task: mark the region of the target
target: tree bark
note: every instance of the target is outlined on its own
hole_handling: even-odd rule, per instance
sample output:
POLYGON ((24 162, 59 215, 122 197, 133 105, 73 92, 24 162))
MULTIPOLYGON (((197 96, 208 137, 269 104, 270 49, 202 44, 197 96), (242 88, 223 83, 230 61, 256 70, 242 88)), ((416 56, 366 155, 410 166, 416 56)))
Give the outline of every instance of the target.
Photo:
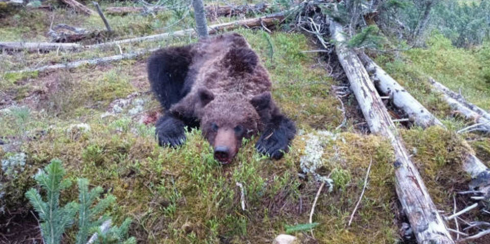
POLYGON ((396 81, 364 53, 357 54, 369 73, 372 74, 371 78, 372 78, 376 87, 383 93, 391 97, 395 106, 403 110, 415 124, 424 128, 435 125, 443 127, 445 126, 434 116, 396 81))
POLYGON ((432 78, 429 78, 429 81, 433 86, 435 88, 440 92, 445 94, 454 99, 460 103, 478 114, 486 119, 490 120, 490 114, 486 111, 475 105, 469 102, 461 95, 455 92, 454 92, 442 84, 438 82, 432 78))
POLYGON ((92 10, 84 5, 80 3, 75 0, 62 0, 62 1, 76 10, 83 13, 87 15, 94 15, 96 14, 95 11, 92 10))
POLYGON ((206 16, 206 11, 205 13, 204 5, 202 0, 191 0, 193 1, 194 15, 195 20, 197 29, 197 32, 200 38, 204 38, 203 39, 208 37, 208 32, 206 16))
POLYGON ((330 21, 330 33, 335 41, 336 51, 339 60, 349 80, 351 88, 354 93, 372 133, 378 134, 388 139, 393 147, 395 154, 395 159, 394 163, 396 182, 396 191, 404 211, 408 218, 414 232, 416 238, 419 243, 454 243, 425 186, 415 166, 410 160, 406 149, 402 142, 401 138, 397 132, 397 128, 391 119, 382 101, 361 62, 355 54, 345 46, 345 37, 342 33, 342 27, 334 21, 330 21))

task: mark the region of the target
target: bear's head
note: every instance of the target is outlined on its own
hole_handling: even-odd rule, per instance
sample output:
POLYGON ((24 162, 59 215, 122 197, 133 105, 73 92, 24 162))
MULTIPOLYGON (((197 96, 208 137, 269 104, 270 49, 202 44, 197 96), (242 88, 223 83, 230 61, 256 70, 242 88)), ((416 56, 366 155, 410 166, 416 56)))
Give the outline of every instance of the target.
POLYGON ((202 133, 214 149, 214 157, 223 164, 227 164, 231 162, 241 146, 242 138, 249 138, 254 135, 263 130, 264 126, 261 119, 261 115, 268 108, 271 101, 270 91, 256 96, 248 101, 245 96, 241 93, 220 94, 216 96, 210 91, 202 87, 198 92, 198 97, 202 109, 200 119, 202 133))

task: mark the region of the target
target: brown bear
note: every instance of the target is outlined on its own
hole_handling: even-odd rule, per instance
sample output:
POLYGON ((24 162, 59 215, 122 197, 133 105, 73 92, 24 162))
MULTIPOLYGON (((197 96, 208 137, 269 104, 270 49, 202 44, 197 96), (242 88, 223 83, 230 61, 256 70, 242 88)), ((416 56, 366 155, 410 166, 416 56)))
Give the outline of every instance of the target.
POLYGON ((155 96, 166 110, 166 114, 156 122, 156 133, 159 145, 177 146, 182 144, 185 140, 185 127, 200 127, 204 136, 214 148, 214 157, 223 164, 230 163, 239 150, 243 138, 249 138, 253 135, 263 133, 256 144, 258 152, 266 154, 275 159, 280 159, 287 150, 296 132, 295 124, 281 113, 271 97, 271 83, 268 72, 261 63, 260 59, 247 42, 243 36, 235 33, 230 33, 203 39, 194 44, 180 47, 172 47, 161 49, 153 53, 148 62, 148 77, 155 96))

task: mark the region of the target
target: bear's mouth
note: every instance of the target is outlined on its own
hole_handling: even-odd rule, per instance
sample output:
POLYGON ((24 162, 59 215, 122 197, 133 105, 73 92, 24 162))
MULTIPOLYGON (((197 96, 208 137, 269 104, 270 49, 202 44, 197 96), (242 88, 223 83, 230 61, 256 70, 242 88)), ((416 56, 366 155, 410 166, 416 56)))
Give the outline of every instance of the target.
POLYGON ((229 164, 232 160, 236 153, 230 151, 230 149, 226 147, 220 146, 214 148, 214 158, 222 164, 224 165, 229 164))

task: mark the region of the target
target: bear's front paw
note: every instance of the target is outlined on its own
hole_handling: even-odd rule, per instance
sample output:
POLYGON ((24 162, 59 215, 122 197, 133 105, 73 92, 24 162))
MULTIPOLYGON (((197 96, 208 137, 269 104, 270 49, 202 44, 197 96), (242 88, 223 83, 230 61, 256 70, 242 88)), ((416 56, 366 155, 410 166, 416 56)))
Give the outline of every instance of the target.
POLYGON ((175 118, 169 116, 165 116, 158 121, 156 125, 156 133, 158 140, 159 146, 169 146, 174 147, 182 145, 186 141, 185 132, 185 126, 183 122, 175 118))
POLYGON ((186 138, 184 133, 181 134, 183 135, 171 135, 163 133, 157 133, 158 140, 159 146, 165 146, 176 147, 181 145, 185 143, 186 138))
POLYGON ((281 135, 280 131, 276 131, 272 132, 265 132, 260 138, 256 144, 256 148, 259 153, 268 155, 272 158, 276 160, 282 158, 285 152, 287 152, 290 140, 283 135, 281 135))

